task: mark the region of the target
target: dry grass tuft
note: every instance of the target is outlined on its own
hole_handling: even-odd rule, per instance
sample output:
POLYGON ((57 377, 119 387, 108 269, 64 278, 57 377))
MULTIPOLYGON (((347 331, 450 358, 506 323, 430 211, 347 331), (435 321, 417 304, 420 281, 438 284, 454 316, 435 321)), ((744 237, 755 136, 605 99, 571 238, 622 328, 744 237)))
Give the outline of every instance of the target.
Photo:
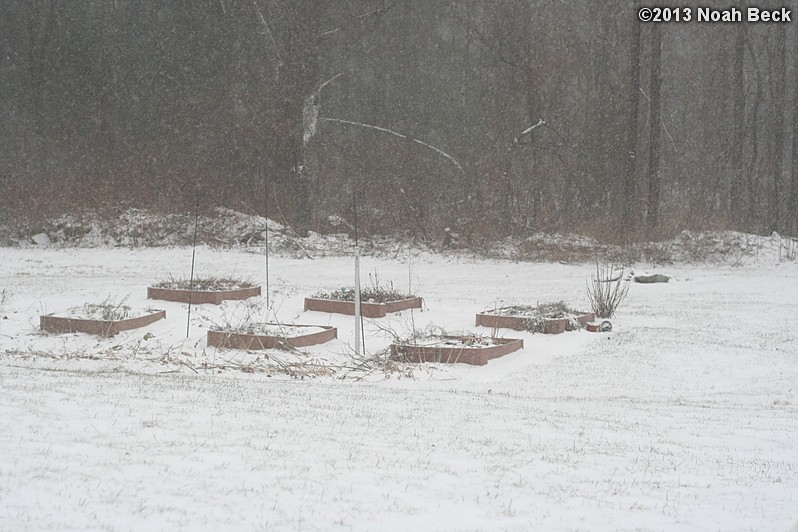
POLYGON ((176 279, 170 276, 169 278, 159 281, 152 286, 155 288, 162 288, 178 290, 211 291, 222 291, 235 290, 243 288, 249 288, 256 285, 245 279, 230 277, 219 277, 215 276, 201 277, 197 277, 192 280, 186 279, 176 279))

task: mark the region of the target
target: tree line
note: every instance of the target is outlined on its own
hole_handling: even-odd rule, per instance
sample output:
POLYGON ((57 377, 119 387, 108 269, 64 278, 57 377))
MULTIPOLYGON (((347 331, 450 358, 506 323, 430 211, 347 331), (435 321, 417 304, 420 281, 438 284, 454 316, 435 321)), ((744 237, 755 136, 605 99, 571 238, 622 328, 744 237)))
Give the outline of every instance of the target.
POLYGON ((172 211, 191 209, 198 195, 203 206, 222 205, 279 219, 299 231, 331 229, 330 216, 352 220, 355 193, 359 207, 358 219, 365 233, 401 233, 420 238, 440 238, 448 226, 466 242, 543 231, 575 232, 618 242, 667 237, 683 229, 731 229, 759 233, 798 233, 798 31, 790 24, 639 23, 636 1, 566 2, 547 0, 317 0, 207 0, 178 2, 1 0, 0 9, 0 216, 44 216, 56 213, 128 205, 172 211))

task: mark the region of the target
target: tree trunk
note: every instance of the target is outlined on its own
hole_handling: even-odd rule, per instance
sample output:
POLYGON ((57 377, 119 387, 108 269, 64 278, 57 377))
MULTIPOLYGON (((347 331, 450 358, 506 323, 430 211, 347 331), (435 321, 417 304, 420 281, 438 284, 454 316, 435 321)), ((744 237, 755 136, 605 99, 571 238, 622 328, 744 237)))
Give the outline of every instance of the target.
MULTIPOLYGON (((596 197, 593 201, 593 207, 603 217, 612 216, 618 204, 616 198, 620 196, 618 177, 622 171, 622 167, 627 158, 614 156, 620 150, 615 150, 616 142, 616 131, 612 131, 609 135, 603 133, 602 128, 611 123, 612 107, 605 104, 604 95, 612 91, 611 69, 603 67, 591 69, 594 74, 594 84, 597 89, 589 101, 593 116, 591 122, 599 126, 589 130, 591 160, 595 160, 595 175, 592 184, 596 197)), ((597 12, 601 29, 595 51, 595 65, 605 65, 611 62, 611 44, 617 37, 617 33, 612 26, 613 18, 607 10, 602 9, 597 12)), ((594 172, 591 164, 585 172, 589 175, 594 172)))
POLYGON ((798 236, 798 31, 794 31, 794 52, 793 61, 794 83, 793 102, 792 147, 791 181, 787 207, 787 212, 790 219, 788 221, 788 230, 792 236, 798 236))
POLYGON ((52 38, 55 26, 55 1, 50 1, 32 3, 28 21, 28 65, 30 105, 33 118, 34 137, 36 158, 40 161, 44 159, 46 155, 43 147, 45 114, 43 110, 45 84, 47 80, 46 71, 46 62, 49 45, 52 38))
POLYGON ((322 8, 316 5, 300 3, 289 3, 278 6, 282 16, 273 26, 278 64, 276 79, 277 104, 269 133, 270 140, 266 157, 271 177, 275 186, 277 206, 285 221, 302 234, 307 230, 311 220, 310 203, 311 177, 305 163, 304 144, 304 112, 306 99, 314 93, 320 80, 319 43, 323 17, 322 8))
MULTIPOLYGON (((285 90, 271 134, 271 146, 269 151, 270 171, 279 195, 276 199, 278 206, 286 221, 301 232, 311 216, 307 213, 309 188, 307 184, 308 175, 304 170, 304 157, 302 141, 302 105, 297 105, 301 100, 289 96, 289 92, 285 90)), ((284 87, 295 87, 294 90, 299 91, 304 89, 289 81, 284 81, 284 87)))
MULTIPOLYGON (((540 160, 540 155, 536 136, 535 132, 531 132, 529 141, 532 161, 531 167, 526 169, 527 173, 526 183, 531 195, 531 221, 536 228, 539 221, 540 211, 542 207, 542 183, 540 179, 540 172, 539 168, 540 160)), ((526 112, 528 123, 533 125, 544 119, 542 114, 543 106, 543 102, 541 101, 540 88, 532 74, 532 64, 528 64, 526 71, 526 112)))
MULTIPOLYGON (((632 25, 631 40, 629 52, 629 58, 631 63, 630 78, 628 89, 629 115, 627 142, 627 162, 624 176, 622 218, 623 227, 622 229, 623 239, 626 243, 631 240, 635 222, 636 200, 636 166, 637 130, 640 89, 640 44, 641 26, 635 15, 632 25)), ((636 0, 633 4, 633 12, 637 12, 638 3, 636 0)))
POLYGON ((648 182, 647 213, 647 238, 652 238, 659 220, 659 210, 660 184, 659 168, 661 148, 660 141, 661 119, 661 102, 660 97, 662 81, 661 68, 661 27, 658 23, 651 26, 651 66, 650 89, 650 128, 649 151, 648 182))
POLYGON ((785 82, 785 73, 786 27, 782 24, 777 24, 775 28, 775 43, 776 47, 774 60, 775 78, 774 98, 772 104, 773 134, 774 146, 773 177, 774 181, 772 207, 772 218, 773 230, 782 231, 784 227, 783 216, 784 195, 783 166, 784 150, 786 137, 784 124, 785 82))
POLYGON ((729 220, 733 228, 740 229, 740 222, 742 211, 742 195, 744 188, 744 175, 745 171, 743 153, 744 155, 745 137, 744 125, 745 121, 745 84, 744 69, 746 38, 746 24, 737 24, 735 31, 735 40, 733 60, 733 143, 731 151, 731 164, 733 172, 729 189, 729 220))

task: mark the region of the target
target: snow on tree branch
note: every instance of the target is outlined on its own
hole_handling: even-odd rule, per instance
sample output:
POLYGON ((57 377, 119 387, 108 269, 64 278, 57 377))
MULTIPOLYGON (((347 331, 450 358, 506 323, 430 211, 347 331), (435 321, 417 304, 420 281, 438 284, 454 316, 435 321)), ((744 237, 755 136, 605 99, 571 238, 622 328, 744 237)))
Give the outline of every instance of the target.
POLYGON ((405 140, 416 143, 433 151, 452 162, 463 175, 466 174, 458 161, 454 157, 440 149, 430 144, 420 140, 389 129, 378 126, 335 118, 324 117, 319 119, 326 122, 357 126, 382 132, 399 138, 405 140))
POLYGON ((321 109, 321 93, 324 88, 344 73, 339 73, 320 84, 317 90, 306 98, 303 109, 303 144, 307 145, 316 132, 318 116, 321 109))
POLYGON ((529 134, 535 129, 540 126, 545 125, 546 122, 542 119, 539 119, 538 123, 537 123, 522 131, 518 136, 513 139, 513 143, 516 144, 524 137, 529 134))
MULTIPOLYGON (((398 0, 395 0, 389 4, 388 4, 369 12, 353 17, 354 23, 360 23, 366 19, 380 15, 389 11, 397 4, 398 0)), ((340 27, 322 32, 318 37, 323 37, 336 34, 349 28, 348 27, 342 26, 340 27)))

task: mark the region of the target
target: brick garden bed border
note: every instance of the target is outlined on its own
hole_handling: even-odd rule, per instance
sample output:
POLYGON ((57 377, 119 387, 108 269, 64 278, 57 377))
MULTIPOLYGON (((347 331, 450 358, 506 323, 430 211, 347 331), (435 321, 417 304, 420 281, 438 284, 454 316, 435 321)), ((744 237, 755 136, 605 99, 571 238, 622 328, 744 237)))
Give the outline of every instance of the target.
MULTIPOLYGON (((337 329, 331 326, 313 325, 312 327, 318 327, 324 330, 307 334, 294 336, 277 336, 239 333, 224 331, 207 331, 207 345, 225 348, 249 350, 256 350, 282 348, 299 348, 324 343, 337 338, 337 329)), ((311 327, 307 325, 293 324, 279 324, 280 327, 311 327)))
MULTIPOLYGON (((511 353, 523 348, 523 339, 499 338, 491 339, 499 345, 484 347, 454 346, 437 346, 406 344, 392 344, 390 348, 391 356, 405 361, 416 362, 462 363, 474 365, 486 365, 488 361, 511 353)), ((460 336, 444 336, 443 338, 458 340, 466 337, 460 336)))
MULTIPOLYGON (((386 314, 414 308, 422 308, 423 299, 420 296, 410 298, 382 303, 361 302, 361 315, 368 318, 380 318, 386 316, 386 314)), ((309 297, 305 298, 304 307, 305 310, 354 315, 355 307, 354 302, 309 297)))
POLYGON ((162 310, 137 317, 119 320, 98 320, 82 318, 75 318, 51 315, 40 316, 40 328, 45 331, 53 333, 65 333, 80 332, 107 337, 114 336, 120 332, 143 327, 166 317, 166 312, 162 310))
POLYGON ((226 300, 242 300, 261 295, 261 286, 255 286, 231 290, 208 291, 202 290, 174 289, 153 287, 148 287, 147 292, 148 299, 153 299, 184 303, 189 303, 189 299, 192 304, 214 304, 219 305, 226 300))
MULTIPOLYGON (((505 328, 520 331, 526 330, 525 320, 530 318, 514 316, 504 316, 487 313, 476 313, 475 325, 493 328, 505 328)), ((558 334, 566 331, 568 324, 568 319, 562 318, 556 319, 545 319, 545 334, 558 334)), ((595 320, 595 313, 580 313, 575 316, 583 328, 586 324, 595 320)))

